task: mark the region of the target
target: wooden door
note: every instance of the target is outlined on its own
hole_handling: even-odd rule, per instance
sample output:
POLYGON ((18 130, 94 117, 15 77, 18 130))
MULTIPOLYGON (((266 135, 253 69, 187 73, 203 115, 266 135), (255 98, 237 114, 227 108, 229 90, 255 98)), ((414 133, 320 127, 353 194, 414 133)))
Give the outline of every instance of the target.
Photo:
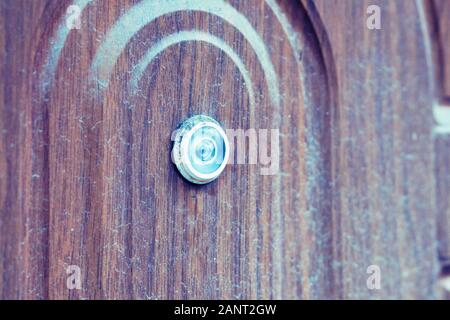
POLYGON ((5 1, 0 4, 0 58, 1 64, 0 113, 0 299, 292 299, 441 298, 445 295, 438 282, 450 257, 449 224, 450 154, 448 98, 450 94, 449 1, 272 0, 230 1, 135 0, 5 1), (268 174, 260 153, 256 164, 230 164, 216 181, 199 187, 184 180, 170 160, 171 134, 185 118, 198 114, 210 115, 227 128, 265 133, 277 129, 280 137, 272 142, 268 151, 280 150, 274 171, 268 174), (379 286, 371 287, 369 278, 379 271, 379 286), (72 276, 79 275, 79 283, 72 287, 72 276))

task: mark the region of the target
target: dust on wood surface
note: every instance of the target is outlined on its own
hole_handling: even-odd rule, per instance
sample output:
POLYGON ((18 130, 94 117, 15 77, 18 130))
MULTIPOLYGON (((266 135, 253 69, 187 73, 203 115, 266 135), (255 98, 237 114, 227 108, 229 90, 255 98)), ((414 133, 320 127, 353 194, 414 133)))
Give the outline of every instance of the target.
POLYGON ((448 177, 448 147, 437 153, 432 104, 436 98, 432 78, 435 72, 433 55, 420 1, 379 1, 383 17, 382 30, 369 30, 366 26, 368 1, 177 1, 131 0, 27 1, 3 1, 0 5, 0 54, 2 82, 0 86, 0 298, 217 299, 252 298, 280 299, 349 298, 437 298, 440 294, 436 282, 440 271, 439 246, 449 230, 443 227, 447 185, 442 176, 448 177), (229 129, 279 129, 279 170, 273 175, 260 175, 264 164, 248 165, 230 164, 216 182, 200 187, 183 181, 170 160, 171 132, 187 117, 201 113, 211 115, 229 129), (381 290, 367 289, 368 266, 378 265, 382 273, 381 290), (81 272, 81 289, 67 289, 67 267, 78 266, 81 272), (75 5, 80 9, 80 28, 67 28, 68 6, 75 5))

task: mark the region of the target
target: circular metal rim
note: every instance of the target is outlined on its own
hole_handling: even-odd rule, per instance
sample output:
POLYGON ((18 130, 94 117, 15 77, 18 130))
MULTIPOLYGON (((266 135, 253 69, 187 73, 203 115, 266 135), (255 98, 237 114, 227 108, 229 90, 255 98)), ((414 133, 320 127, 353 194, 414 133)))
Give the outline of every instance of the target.
POLYGON ((196 184, 205 184, 213 181, 222 173, 228 163, 230 153, 228 137, 225 132, 217 121, 209 116, 201 115, 197 115, 185 120, 181 125, 174 140, 174 145, 172 151, 172 159, 182 176, 189 181, 196 184), (189 143, 192 135, 199 129, 206 126, 211 127, 217 130, 223 139, 225 147, 224 159, 218 169, 211 173, 205 174, 197 171, 192 165, 189 159, 189 143))

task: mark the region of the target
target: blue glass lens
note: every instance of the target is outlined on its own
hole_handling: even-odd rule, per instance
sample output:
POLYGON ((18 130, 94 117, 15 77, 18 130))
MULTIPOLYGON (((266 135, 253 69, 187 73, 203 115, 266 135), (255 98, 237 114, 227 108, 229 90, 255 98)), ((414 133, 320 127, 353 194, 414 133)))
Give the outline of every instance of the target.
POLYGON ((189 159, 194 169, 202 174, 210 174, 216 171, 220 167, 224 160, 225 150, 225 143, 220 133, 216 128, 209 126, 205 126, 200 128, 192 134, 189 144, 189 159))

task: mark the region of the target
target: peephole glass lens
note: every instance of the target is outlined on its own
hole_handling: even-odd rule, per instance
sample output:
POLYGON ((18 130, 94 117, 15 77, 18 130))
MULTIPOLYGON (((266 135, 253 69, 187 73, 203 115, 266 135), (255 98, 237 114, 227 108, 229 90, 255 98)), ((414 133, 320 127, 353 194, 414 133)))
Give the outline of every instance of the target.
POLYGON ((210 174, 219 169, 224 160, 225 150, 225 143, 221 134, 216 128, 209 126, 203 126, 192 134, 189 144, 189 159, 194 169, 200 173, 205 174, 210 174))

